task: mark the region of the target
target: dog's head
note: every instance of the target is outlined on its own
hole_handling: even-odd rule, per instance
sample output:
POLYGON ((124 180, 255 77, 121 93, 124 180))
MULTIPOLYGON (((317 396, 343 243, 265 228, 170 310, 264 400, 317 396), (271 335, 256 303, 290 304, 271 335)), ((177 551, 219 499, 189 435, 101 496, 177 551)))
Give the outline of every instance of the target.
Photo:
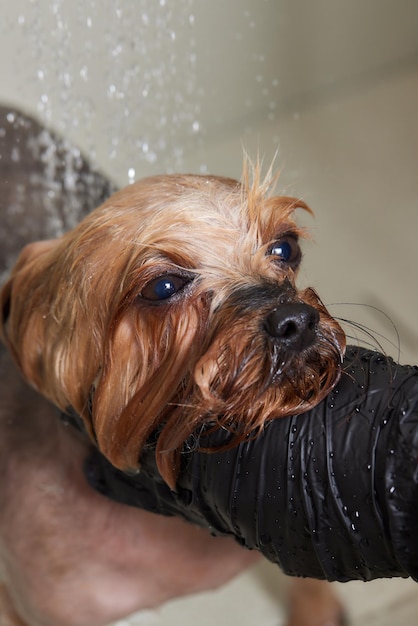
POLYGON ((173 487, 178 466, 179 451, 192 432, 204 425, 230 430, 233 443, 256 433, 268 419, 304 412, 320 401, 338 381, 345 342, 344 334, 311 288, 299 292, 294 284, 301 257, 298 239, 301 234, 292 217, 296 207, 307 208, 301 200, 269 196, 269 181, 261 181, 256 173, 252 183, 208 176, 177 175, 148 178, 117 193, 61 239, 26 246, 2 292, 2 335, 28 382, 64 410, 70 405, 80 414, 97 445, 114 465, 124 470, 138 467, 141 450, 151 435, 157 432, 157 463, 162 474, 173 487))

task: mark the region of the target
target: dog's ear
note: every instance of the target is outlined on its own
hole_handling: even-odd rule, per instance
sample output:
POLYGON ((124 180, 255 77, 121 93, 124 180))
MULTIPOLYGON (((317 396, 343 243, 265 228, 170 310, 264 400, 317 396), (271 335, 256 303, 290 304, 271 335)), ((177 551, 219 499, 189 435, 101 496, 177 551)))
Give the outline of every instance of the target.
POLYGON ((89 280, 84 280, 86 264, 78 257, 78 251, 68 258, 67 251, 71 248, 74 230, 59 238, 30 244, 23 249, 8 279, 0 293, 1 318, 0 327, 1 338, 21 371, 26 381, 63 411, 70 405, 81 415, 86 413, 87 429, 90 425, 87 405, 91 387, 100 370, 104 328, 101 318, 95 326, 91 320, 92 314, 91 304, 94 300, 95 292, 89 280), (80 285, 84 285, 85 291, 81 293, 80 285))
POLYGON ((20 333, 20 321, 31 312, 31 277, 36 270, 36 266, 48 251, 55 246, 58 240, 47 240, 29 244, 24 247, 17 260, 8 279, 0 291, 0 337, 22 370, 21 342, 19 341, 20 333))
POLYGON ((9 340, 8 324, 12 309, 12 302, 15 279, 20 267, 24 267, 26 264, 28 259, 32 257, 32 251, 34 244, 30 244, 25 246, 19 256, 16 263, 13 268, 10 276, 2 288, 0 292, 1 317, 0 324, 0 335, 3 341, 13 354, 14 352, 13 348, 9 340))

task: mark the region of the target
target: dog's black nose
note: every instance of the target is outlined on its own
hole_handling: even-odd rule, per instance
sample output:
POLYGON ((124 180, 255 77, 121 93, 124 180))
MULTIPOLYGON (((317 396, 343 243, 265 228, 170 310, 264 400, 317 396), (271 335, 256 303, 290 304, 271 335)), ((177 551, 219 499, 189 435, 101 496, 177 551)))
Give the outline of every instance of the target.
POLYGON ((284 348, 294 351, 300 351, 310 346, 315 341, 317 328, 319 320, 319 314, 317 310, 309 305, 301 303, 290 303, 280 305, 269 313, 265 320, 265 329, 270 336, 278 340, 282 344, 284 348))

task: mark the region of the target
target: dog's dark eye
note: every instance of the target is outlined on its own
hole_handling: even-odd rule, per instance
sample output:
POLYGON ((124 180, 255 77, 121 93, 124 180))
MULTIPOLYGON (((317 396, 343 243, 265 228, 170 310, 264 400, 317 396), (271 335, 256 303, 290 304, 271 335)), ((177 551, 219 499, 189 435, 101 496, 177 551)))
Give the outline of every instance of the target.
POLYGON ((167 300, 181 290, 190 282, 190 278, 177 275, 170 275, 168 274, 152 280, 144 287, 141 293, 142 297, 151 301, 158 301, 167 300))
POLYGON ((301 259, 301 252, 297 237, 293 235, 287 235, 273 243, 269 250, 269 254, 277 258, 281 262, 294 267, 298 265, 301 259))

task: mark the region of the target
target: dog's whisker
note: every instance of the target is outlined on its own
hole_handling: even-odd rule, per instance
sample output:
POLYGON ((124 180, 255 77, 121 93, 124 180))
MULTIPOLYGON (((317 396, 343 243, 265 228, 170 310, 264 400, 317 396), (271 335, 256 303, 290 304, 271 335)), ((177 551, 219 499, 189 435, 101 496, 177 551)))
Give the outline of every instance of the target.
POLYGON ((349 320, 344 318, 336 317, 340 322, 356 330, 361 331, 359 332, 370 340, 366 340, 363 338, 359 338, 354 335, 347 335, 348 338, 363 344, 369 347, 376 348, 385 355, 387 353, 383 343, 379 338, 396 350, 399 355, 400 353, 400 339, 398 338, 396 343, 385 335, 363 324, 349 320))
MULTIPOLYGON (((365 341, 365 345, 372 347, 377 347, 382 353, 386 353, 382 343, 377 340, 378 337, 382 339, 391 347, 396 351, 396 356, 397 360, 400 360, 401 350, 401 344, 400 335, 397 326, 389 314, 380 307, 366 303, 358 303, 343 302, 339 303, 334 303, 326 305, 329 307, 347 306, 358 307, 371 310, 376 312, 384 318, 390 325, 395 335, 395 340, 392 340, 384 334, 379 332, 375 329, 358 322, 337 316, 335 317, 341 322, 359 330, 365 335, 369 337, 372 341, 370 343, 365 341)), ((355 337, 348 337, 357 340, 359 340, 355 337)))

